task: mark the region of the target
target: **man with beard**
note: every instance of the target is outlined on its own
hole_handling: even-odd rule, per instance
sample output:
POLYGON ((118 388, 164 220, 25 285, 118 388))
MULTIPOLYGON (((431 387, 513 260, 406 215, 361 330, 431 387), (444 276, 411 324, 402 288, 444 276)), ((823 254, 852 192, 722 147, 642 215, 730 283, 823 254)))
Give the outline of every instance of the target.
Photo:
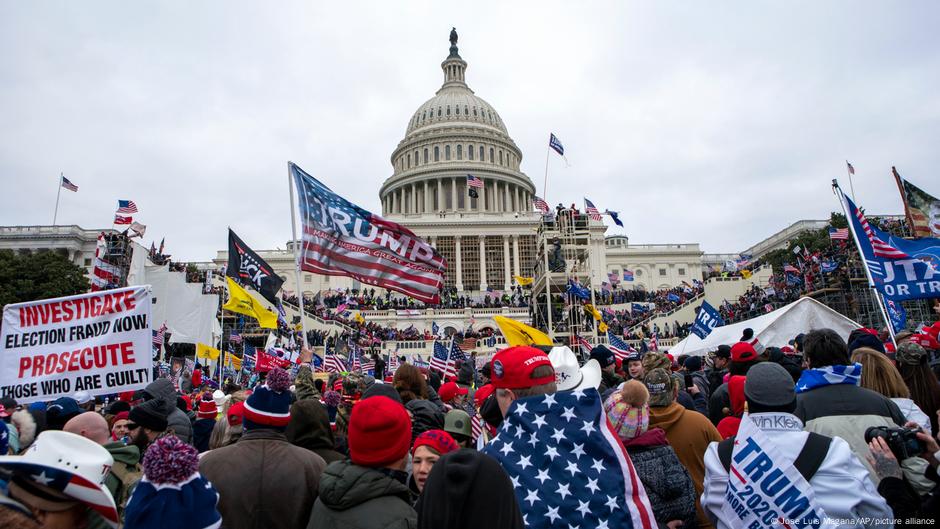
POLYGON ((151 400, 131 409, 129 413, 127 426, 131 444, 137 446, 143 455, 146 451, 147 447, 157 439, 167 433, 168 424, 167 419, 168 414, 163 403, 158 400, 151 400))

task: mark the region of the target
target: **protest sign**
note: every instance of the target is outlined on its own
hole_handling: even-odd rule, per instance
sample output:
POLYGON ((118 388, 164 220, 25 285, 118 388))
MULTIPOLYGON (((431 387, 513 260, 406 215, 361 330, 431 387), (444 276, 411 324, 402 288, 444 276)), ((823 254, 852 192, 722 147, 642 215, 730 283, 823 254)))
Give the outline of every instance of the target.
POLYGON ((53 400, 82 390, 94 395, 110 394, 143 388, 151 381, 152 369, 151 299, 149 286, 136 286, 67 297, 7 305, 4 309, 2 332, 0 336, 0 394, 23 403, 53 400))

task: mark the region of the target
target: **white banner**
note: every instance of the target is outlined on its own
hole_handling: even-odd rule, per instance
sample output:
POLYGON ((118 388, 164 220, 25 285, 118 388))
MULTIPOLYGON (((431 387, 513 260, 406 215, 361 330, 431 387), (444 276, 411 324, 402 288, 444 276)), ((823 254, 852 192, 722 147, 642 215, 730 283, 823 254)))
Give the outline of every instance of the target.
POLYGON ((772 440, 745 414, 742 418, 734 445, 722 518, 728 526, 752 529, 775 527, 790 528, 804 527, 823 528, 836 527, 817 502, 812 487, 793 465, 793 459, 786 458, 772 440))
POLYGON ((149 286, 137 286, 66 297, 4 306, 2 332, 0 336, 0 395, 14 398, 20 403, 47 401, 85 391, 94 396, 144 388, 152 379, 151 295, 149 286))

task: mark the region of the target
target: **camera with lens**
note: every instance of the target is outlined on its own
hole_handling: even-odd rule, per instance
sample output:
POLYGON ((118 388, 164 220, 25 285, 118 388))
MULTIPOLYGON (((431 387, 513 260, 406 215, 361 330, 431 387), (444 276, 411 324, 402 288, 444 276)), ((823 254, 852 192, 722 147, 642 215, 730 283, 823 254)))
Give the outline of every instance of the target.
POLYGON ((920 428, 913 429, 898 427, 874 426, 866 429, 864 437, 867 444, 876 438, 882 438, 888 446, 898 461, 917 456, 925 451, 926 447, 925 443, 917 438, 916 434, 922 431, 920 428))

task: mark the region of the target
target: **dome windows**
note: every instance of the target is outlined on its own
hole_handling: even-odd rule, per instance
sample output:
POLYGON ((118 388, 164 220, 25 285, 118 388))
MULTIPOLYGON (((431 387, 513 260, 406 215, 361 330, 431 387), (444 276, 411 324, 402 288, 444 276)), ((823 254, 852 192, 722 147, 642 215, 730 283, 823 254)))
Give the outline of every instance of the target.
POLYGON ((424 148, 423 153, 423 161, 426 165, 428 163, 429 159, 429 153, 428 148, 424 148))
POLYGON ((458 144, 456 147, 456 152, 457 160, 462 160, 463 158, 463 149, 462 145, 458 144))
POLYGON ((451 114, 451 109, 449 104, 446 108, 446 116, 448 116, 448 118, 451 114))
POLYGON ((495 152, 493 148, 491 147, 489 150, 489 154, 490 164, 495 163, 494 152, 495 152))
POLYGON ((469 160, 474 160, 474 149, 472 145, 468 145, 467 149, 468 155, 469 160))
POLYGON ((485 150, 483 145, 479 145, 479 159, 481 162, 485 161, 485 150))
POLYGON ((477 108, 475 107, 473 107, 473 116, 476 117, 477 117, 478 113, 477 115, 477 108))
POLYGON ((440 117, 442 116, 442 108, 440 107, 438 107, 437 112, 437 116, 440 117))
POLYGON ((445 153, 445 161, 450 161, 451 157, 451 149, 450 145, 445 145, 444 151, 445 153))
POLYGON ((440 151, 438 146, 434 146, 434 162, 438 162, 440 159, 440 151))
MULTIPOLYGON (((499 165, 503 165, 503 152, 501 149, 498 153, 499 165)), ((410 157, 409 158, 410 160, 410 157)))

